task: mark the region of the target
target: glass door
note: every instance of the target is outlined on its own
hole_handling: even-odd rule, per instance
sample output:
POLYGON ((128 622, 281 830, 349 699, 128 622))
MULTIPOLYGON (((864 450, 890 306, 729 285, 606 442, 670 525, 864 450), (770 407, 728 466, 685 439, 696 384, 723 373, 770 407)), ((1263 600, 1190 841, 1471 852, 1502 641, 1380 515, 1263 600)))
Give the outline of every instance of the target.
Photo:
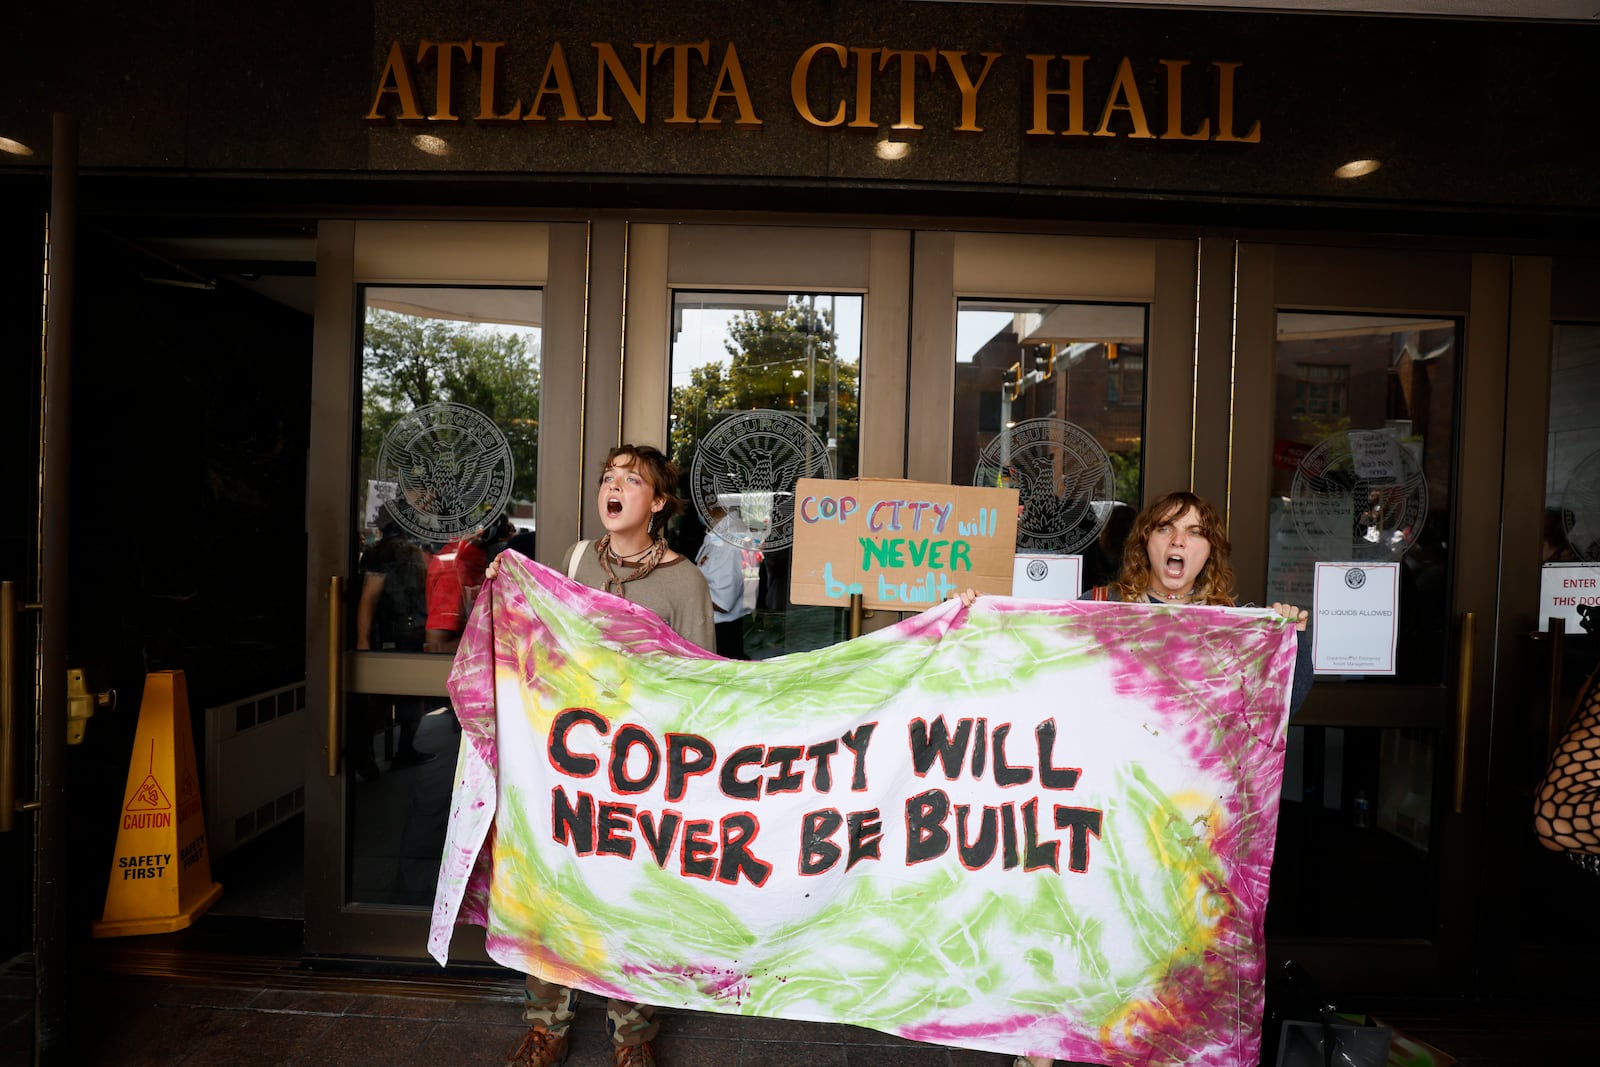
MULTIPOLYGON (((1600 576, 1600 300, 1600 259, 1517 259, 1511 336, 1524 347, 1518 366, 1527 367, 1508 384, 1507 407, 1526 438, 1508 446, 1507 467, 1544 473, 1508 485, 1505 509, 1506 659, 1514 669, 1503 693, 1497 693, 1497 748, 1508 755, 1498 768, 1492 794, 1498 798, 1499 833, 1513 862, 1498 863, 1490 877, 1494 892, 1507 901, 1516 936, 1506 938, 1508 958, 1495 961, 1509 979, 1592 993, 1598 984, 1588 962, 1600 947, 1600 921, 1591 905, 1600 882, 1569 853, 1553 851, 1536 842, 1531 818, 1553 751, 1565 736, 1600 666, 1600 614, 1596 610, 1600 576)), ((1594 794, 1592 773, 1569 779, 1570 801, 1594 794)), ((1556 808, 1556 817, 1572 819, 1574 810, 1556 808)))
MULTIPOLYGON (((847 637, 844 610, 795 604, 789 598, 789 562, 795 523, 794 488, 800 478, 903 477, 909 235, 903 232, 790 227, 634 225, 630 229, 622 438, 630 441, 662 442, 681 470, 685 511, 668 531, 677 551, 700 561, 712 585, 720 653, 737 658, 762 659, 832 644, 847 637)), ((885 612, 869 628, 889 621, 885 612)))
POLYGON ((1316 563, 1397 564, 1398 601, 1392 674, 1322 674, 1290 731, 1267 929, 1273 957, 1295 958, 1331 989, 1462 989, 1471 979, 1477 902, 1470 891, 1480 857, 1474 845, 1487 813, 1488 742, 1495 655, 1496 585, 1506 349, 1507 263, 1501 257, 1247 245, 1239 249, 1238 320, 1228 511, 1235 563, 1245 601, 1313 604, 1316 563))
POLYGON ((1148 341, 1146 305, 963 298, 957 304, 952 483, 1017 488, 1021 506, 1016 551, 1032 563, 1040 584, 1013 591, 1019 596, 1070 595, 1113 581, 1120 569, 1124 543, 1142 499, 1142 454, 1148 341), (1050 568, 1057 559, 1067 560, 1078 581, 1050 584, 1050 568))
POLYGON ((1018 489, 1018 596, 1068 598, 1114 577, 1131 520, 1146 499, 1192 485, 1195 467, 1197 242, 1133 240, 995 233, 920 233, 916 236, 915 317, 909 386, 908 475, 915 479, 1018 489))
MULTIPOLYGON (((308 953, 423 957, 461 737, 445 688, 452 657, 490 561, 506 550, 539 555, 538 537, 548 522, 572 522, 571 496, 553 502, 546 494, 574 480, 551 462, 571 453, 577 419, 546 428, 544 411, 571 411, 582 371, 582 349, 551 348, 582 330, 551 328, 551 320, 582 313, 569 294, 582 284, 549 285, 547 227, 325 224, 320 238, 313 434, 308 513, 312 598, 308 694, 315 734, 307 739, 306 944, 308 953)), ((457 951, 481 952, 465 937, 457 951)))
POLYGON ((863 295, 855 293, 674 289, 669 452, 684 471, 687 506, 668 531, 680 553, 699 562, 713 587, 719 653, 731 658, 764 659, 833 644, 846 637, 843 611, 789 601, 789 562, 794 533, 795 483, 805 477, 849 479, 860 473, 860 398, 863 295), (727 579, 721 579, 717 561, 726 556, 727 579))
POLYGON ((449 663, 490 562, 505 549, 535 555, 543 306, 541 290, 524 288, 377 286, 363 286, 358 446, 350 522, 357 533, 345 602, 346 642, 352 651, 343 715, 347 843, 346 899, 364 905, 431 907, 446 829, 460 730, 439 684, 440 662, 449 663))

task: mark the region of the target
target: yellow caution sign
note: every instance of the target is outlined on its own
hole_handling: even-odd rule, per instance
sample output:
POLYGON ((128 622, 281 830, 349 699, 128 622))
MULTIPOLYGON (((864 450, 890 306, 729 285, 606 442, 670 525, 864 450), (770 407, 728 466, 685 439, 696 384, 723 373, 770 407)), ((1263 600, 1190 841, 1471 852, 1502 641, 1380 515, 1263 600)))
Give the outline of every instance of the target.
POLYGON ((212 881, 189 709, 183 671, 164 671, 147 674, 110 875, 103 918, 93 924, 93 936, 104 937, 171 932, 188 927, 221 896, 222 886, 212 881))

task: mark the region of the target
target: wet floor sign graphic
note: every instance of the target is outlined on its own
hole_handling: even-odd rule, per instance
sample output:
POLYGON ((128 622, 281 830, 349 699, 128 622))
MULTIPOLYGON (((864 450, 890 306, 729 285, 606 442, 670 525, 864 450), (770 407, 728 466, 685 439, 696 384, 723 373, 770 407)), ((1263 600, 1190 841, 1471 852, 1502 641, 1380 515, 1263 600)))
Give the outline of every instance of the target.
POLYGON ((182 671, 166 671, 147 674, 109 880, 103 917, 92 925, 95 938, 169 932, 186 928, 219 898, 223 887, 212 881, 185 681, 182 671))

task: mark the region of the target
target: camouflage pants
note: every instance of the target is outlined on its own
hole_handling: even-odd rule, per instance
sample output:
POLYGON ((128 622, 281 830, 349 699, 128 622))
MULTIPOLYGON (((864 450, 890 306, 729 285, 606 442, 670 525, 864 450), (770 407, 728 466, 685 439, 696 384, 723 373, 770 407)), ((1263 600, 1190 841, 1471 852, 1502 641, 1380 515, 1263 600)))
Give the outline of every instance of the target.
MULTIPOLYGON (((523 1014, 525 1022, 541 1025, 557 1034, 564 1033, 573 1021, 577 1003, 577 991, 530 975, 526 982, 526 1003, 523 1014)), ((608 1031, 613 1041, 620 1045, 638 1045, 655 1038, 659 1025, 653 1018, 656 1007, 612 999, 607 1004, 608 1031)))

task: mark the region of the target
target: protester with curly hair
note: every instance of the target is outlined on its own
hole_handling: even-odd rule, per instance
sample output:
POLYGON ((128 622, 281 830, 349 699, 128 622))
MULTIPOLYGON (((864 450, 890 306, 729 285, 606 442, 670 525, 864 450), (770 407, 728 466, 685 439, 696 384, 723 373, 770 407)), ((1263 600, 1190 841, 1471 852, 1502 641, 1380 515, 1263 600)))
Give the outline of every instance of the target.
MULTIPOLYGON (((1218 510, 1204 498, 1185 490, 1166 494, 1145 507, 1136 518, 1124 546, 1122 564, 1116 581, 1090 589, 1081 599, 1164 605, 1236 606, 1234 571, 1231 564, 1231 548, 1218 510)), ((1306 630, 1308 612, 1294 605, 1274 602, 1270 609, 1297 624, 1298 651, 1290 700, 1290 715, 1299 709, 1311 687, 1313 676, 1306 630)), ((1054 1061, 1049 1056, 1017 1056, 1012 1067, 1049 1067, 1054 1061)), ((977 595, 970 589, 960 595, 969 607, 977 595)))

